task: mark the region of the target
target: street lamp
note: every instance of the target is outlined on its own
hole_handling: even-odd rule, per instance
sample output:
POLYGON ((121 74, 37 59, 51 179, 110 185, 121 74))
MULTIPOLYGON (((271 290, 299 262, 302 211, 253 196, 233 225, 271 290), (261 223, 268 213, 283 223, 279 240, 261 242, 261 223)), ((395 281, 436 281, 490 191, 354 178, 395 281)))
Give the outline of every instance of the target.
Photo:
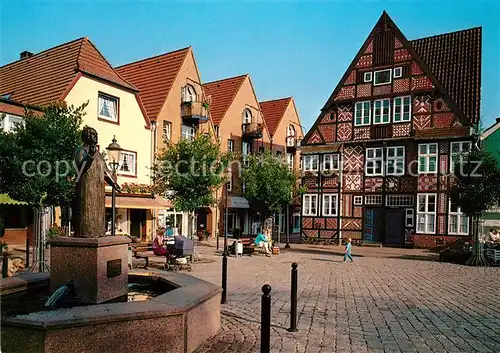
MULTIPOLYGON (((113 177, 116 182, 116 171, 118 167, 121 160, 121 152, 122 150, 115 137, 114 136, 111 144, 106 148, 107 152, 108 158, 111 162, 110 163, 113 173, 113 177)), ((112 213, 111 232, 111 236, 115 236, 116 208, 116 190, 114 184, 112 187, 112 213)))

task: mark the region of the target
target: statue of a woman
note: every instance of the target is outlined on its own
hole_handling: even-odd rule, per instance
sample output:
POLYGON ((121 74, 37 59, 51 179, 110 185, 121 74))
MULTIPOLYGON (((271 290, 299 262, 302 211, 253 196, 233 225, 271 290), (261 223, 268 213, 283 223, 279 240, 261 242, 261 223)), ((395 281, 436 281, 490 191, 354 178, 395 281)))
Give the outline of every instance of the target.
POLYGON ((82 138, 83 144, 77 148, 75 155, 75 161, 78 168, 78 176, 74 210, 74 236, 88 238, 105 236, 105 176, 107 168, 103 159, 97 149, 98 139, 98 135, 96 130, 90 127, 85 127, 82 132, 82 138))

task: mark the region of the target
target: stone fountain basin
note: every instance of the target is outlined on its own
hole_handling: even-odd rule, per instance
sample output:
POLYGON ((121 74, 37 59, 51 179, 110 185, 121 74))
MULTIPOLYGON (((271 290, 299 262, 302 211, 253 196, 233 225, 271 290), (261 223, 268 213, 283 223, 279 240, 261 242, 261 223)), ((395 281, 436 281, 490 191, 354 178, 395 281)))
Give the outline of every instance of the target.
MULTIPOLYGON (((113 303, 107 303, 46 311, 2 319, 2 327, 1 334, 3 351, 24 353, 33 352, 53 353, 66 352, 162 352, 179 353, 192 352, 202 343, 217 333, 220 328, 220 298, 221 290, 218 286, 182 273, 169 273, 150 271, 131 271, 129 275, 150 277, 154 279, 166 281, 177 289, 144 301, 113 303)), ((21 275, 2 280, 0 293, 4 295, 51 284, 49 273, 21 275)))

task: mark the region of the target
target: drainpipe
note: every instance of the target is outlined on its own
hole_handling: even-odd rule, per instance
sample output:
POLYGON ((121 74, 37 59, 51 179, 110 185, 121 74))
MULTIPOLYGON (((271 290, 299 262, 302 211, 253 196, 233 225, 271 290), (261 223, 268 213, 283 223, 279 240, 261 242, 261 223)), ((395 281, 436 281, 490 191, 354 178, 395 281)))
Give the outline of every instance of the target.
MULTIPOLYGON (((157 137, 157 128, 156 121, 152 121, 151 124, 152 137, 151 141, 152 141, 151 166, 154 166, 156 159, 157 137)), ((152 232, 153 240, 156 233, 157 214, 157 210, 152 208, 151 212, 152 216, 152 232)), ((155 174, 154 176, 154 170, 153 171, 153 175, 149 178, 151 178, 150 181, 153 185, 154 183, 155 174)), ((153 195, 156 196, 156 195, 153 191, 153 195)))

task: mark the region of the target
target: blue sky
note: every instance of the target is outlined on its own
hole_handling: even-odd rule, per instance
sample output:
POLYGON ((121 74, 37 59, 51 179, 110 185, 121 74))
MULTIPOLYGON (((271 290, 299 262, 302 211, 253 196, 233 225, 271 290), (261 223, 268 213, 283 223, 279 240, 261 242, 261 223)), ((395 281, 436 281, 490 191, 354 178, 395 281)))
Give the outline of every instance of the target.
POLYGON ((20 52, 26 50, 36 52, 84 36, 88 36, 114 66, 192 45, 203 82, 246 73, 250 73, 259 100, 267 100, 287 96, 294 96, 304 126, 308 128, 314 123, 321 109, 382 12, 386 10, 408 39, 413 39, 483 25, 483 49, 481 117, 484 126, 489 126, 500 113, 500 6, 498 1, 472 2, 448 1, 433 2, 417 1, 379 2, 308 2, 304 1, 286 2, 231 2, 223 1, 201 2, 155 1, 13 1, 1 3, 1 65, 17 60, 20 52))

